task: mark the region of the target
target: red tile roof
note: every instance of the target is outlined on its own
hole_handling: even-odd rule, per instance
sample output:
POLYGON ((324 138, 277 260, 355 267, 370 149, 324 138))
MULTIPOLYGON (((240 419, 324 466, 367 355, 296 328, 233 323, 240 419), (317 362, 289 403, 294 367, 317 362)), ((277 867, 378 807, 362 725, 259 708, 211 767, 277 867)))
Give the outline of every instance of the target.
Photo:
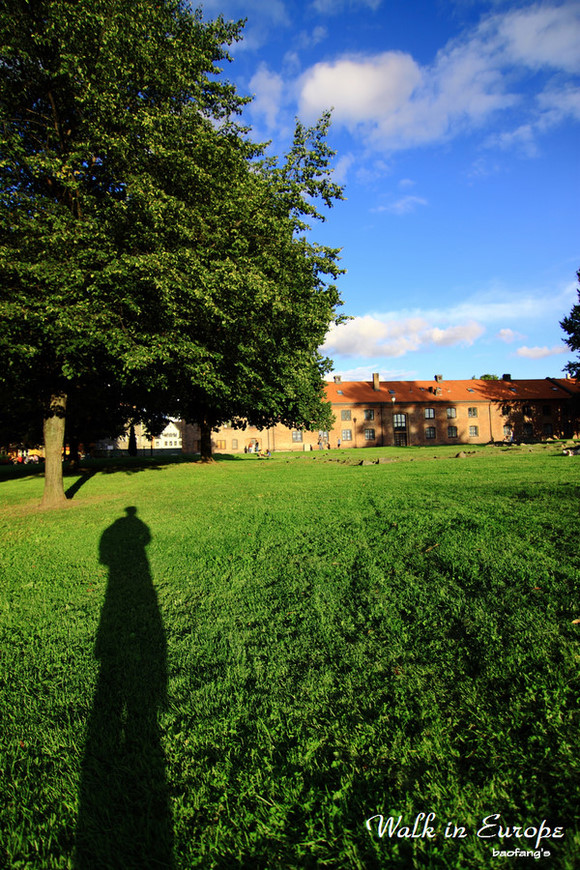
POLYGON ((580 395, 580 379, 566 378, 552 378, 550 380, 559 385, 565 392, 574 394, 575 395, 580 395))
POLYGON ((532 401, 569 398, 568 388, 572 391, 580 390, 579 382, 563 379, 548 379, 497 381, 470 379, 472 380, 434 381, 380 381, 379 390, 374 389, 372 381, 366 382, 347 381, 338 383, 330 382, 326 384, 326 397, 332 404, 351 403, 371 404, 391 402, 394 395, 396 403, 417 403, 486 402, 532 401))

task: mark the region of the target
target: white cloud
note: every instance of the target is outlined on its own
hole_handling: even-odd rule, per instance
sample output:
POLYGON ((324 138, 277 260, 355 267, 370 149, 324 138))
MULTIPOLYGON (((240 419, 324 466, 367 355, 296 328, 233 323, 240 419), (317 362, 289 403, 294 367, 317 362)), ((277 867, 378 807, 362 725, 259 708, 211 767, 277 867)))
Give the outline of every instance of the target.
POLYGON ((433 346, 470 345, 483 334, 484 328, 474 321, 442 328, 431 325, 426 319, 420 317, 408 318, 397 321, 370 315, 365 315, 331 328, 323 347, 323 352, 340 354, 346 356, 383 357, 397 357, 433 346))
POLYGON ((424 206, 428 205, 428 201, 422 197, 410 195, 407 195, 389 205, 384 206, 380 206, 372 211, 387 211, 396 215, 402 215, 414 212, 418 206, 424 206))
POLYGON ((506 343, 511 343, 516 340, 524 337, 521 334, 515 331, 510 328, 501 328, 495 337, 506 343))
POLYGON ((492 148, 498 148, 501 150, 513 150, 514 148, 521 151, 529 157, 537 156, 538 150, 535 139, 535 129, 534 125, 527 123, 510 132, 505 132, 493 135, 488 138, 485 143, 485 147, 492 148))
POLYGON ((333 182, 337 184, 341 184, 345 183, 347 177, 348 171, 355 161, 355 157, 352 153, 348 153, 341 156, 338 160, 334 168, 333 177, 333 182))
POLYGON ((301 31, 298 37, 298 44, 301 49, 305 49, 313 47, 326 39, 328 35, 328 31, 326 27, 322 25, 318 25, 314 27, 312 31, 301 31))
POLYGON ((384 369, 378 364, 372 370, 372 366, 360 366, 348 369, 334 369, 332 373, 326 376, 326 381, 332 381, 335 374, 338 375, 345 381, 371 381, 371 370, 379 372, 380 381, 407 380, 416 380, 418 371, 410 369, 384 369))
POLYGON ((321 14, 338 14, 348 8, 366 7, 374 11, 381 5, 382 0, 313 0, 312 7, 315 11, 321 14))
POLYGON ((543 127, 548 127, 558 123, 566 117, 580 119, 580 88, 569 84, 559 87, 550 84, 538 97, 538 103, 542 112, 539 122, 543 127))
POLYGON ((266 3, 262 0, 201 0, 191 5, 195 8, 201 5, 205 18, 211 19, 221 15, 227 20, 237 20, 248 19, 243 31, 243 40, 231 46, 231 52, 236 54, 241 51, 254 50, 262 46, 268 41, 272 29, 289 26, 290 20, 284 0, 270 0, 266 3))
POLYGON ((299 54, 295 51, 292 50, 285 53, 283 59, 283 70, 285 76, 290 76, 298 74, 301 69, 301 62, 299 54))
POLYGON ((266 64, 262 63, 250 81, 250 89, 255 95, 251 107, 252 115, 263 116, 268 129, 274 129, 281 106, 283 91, 283 81, 281 77, 269 69, 266 64))
POLYGON ((509 58, 532 69, 547 67, 572 72, 580 71, 579 37, 580 33, 580 6, 576 3, 561 4, 549 6, 543 3, 538 3, 531 7, 512 11, 502 16, 492 17, 486 26, 491 30, 496 29, 496 38, 501 45, 503 41, 505 51, 509 58))
MULTIPOLYGON (((524 336, 514 328, 503 325, 512 321, 516 326, 526 322, 532 328, 542 328, 546 322, 557 322, 560 312, 567 313, 577 296, 577 286, 571 282, 548 293, 545 287, 523 293, 503 286, 480 291, 471 298, 453 306, 428 309, 402 309, 359 316, 330 330, 323 346, 324 353, 367 358, 400 357, 410 352, 461 345, 470 347, 483 336, 488 325, 502 324, 494 337, 506 343, 523 340, 524 336)), ((534 359, 566 352, 567 347, 558 345, 553 347, 522 347, 517 352, 518 356, 534 359)))
POLYGON ((546 321, 555 322, 568 311, 576 296, 576 285, 571 282, 559 288, 549 287, 539 287, 532 290, 522 291, 500 285, 482 291, 475 296, 457 304, 448 309, 436 309, 425 312, 425 316, 438 320, 442 319, 457 320, 475 319, 487 324, 513 322, 518 324, 524 321, 546 321))
POLYGON ((471 321, 457 326, 448 327, 444 329, 436 327, 426 332, 423 338, 438 346, 452 346, 457 344, 472 345, 476 339, 480 337, 485 331, 483 326, 475 321, 471 321))
POLYGON ((409 53, 390 51, 371 56, 353 55, 318 63, 306 71, 299 83, 301 115, 308 119, 318 117, 323 109, 334 106, 334 121, 362 134, 364 139, 378 149, 394 150, 445 140, 464 130, 472 130, 482 126, 502 110, 517 108, 523 119, 515 129, 488 141, 489 145, 504 148, 516 146, 532 154, 535 134, 571 115, 580 117, 580 96, 570 83, 554 82, 548 87, 539 79, 532 81, 528 73, 540 71, 565 75, 580 69, 580 3, 551 5, 542 4, 489 16, 476 28, 445 46, 430 66, 421 66, 409 53), (536 88, 536 94, 530 102, 524 91, 531 86, 536 88), (517 85, 520 78, 525 82, 518 91, 517 85))
POLYGON ((569 349, 565 346, 556 346, 549 348, 546 346, 541 347, 537 346, 533 347, 522 346, 516 352, 517 356, 532 359, 538 359, 569 352, 569 349))
POLYGON ((354 57, 341 59, 333 63, 321 62, 312 67, 304 76, 301 89, 301 113, 310 118, 318 117, 325 108, 333 106, 333 120, 351 126, 361 123, 376 122, 378 116, 389 115, 404 106, 421 80, 421 73, 417 64, 407 53, 390 51, 370 58, 354 57))

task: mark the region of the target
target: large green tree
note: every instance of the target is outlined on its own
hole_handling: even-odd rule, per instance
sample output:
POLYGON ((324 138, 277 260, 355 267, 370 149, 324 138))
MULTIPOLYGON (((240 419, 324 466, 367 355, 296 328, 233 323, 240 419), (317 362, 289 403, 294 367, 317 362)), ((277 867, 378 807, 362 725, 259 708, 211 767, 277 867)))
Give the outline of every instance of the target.
MULTIPOLYGON (((568 336, 565 340, 570 349, 574 351, 580 352, 580 287, 578 293, 579 303, 573 306, 570 315, 565 318, 559 323, 568 336)), ((566 370, 576 378, 580 378, 580 357, 577 361, 573 361, 567 364, 566 370)), ((580 269, 577 275, 580 283, 580 269)))
POLYGON ((234 208, 234 220, 221 218, 213 239, 211 278, 214 283, 212 298, 215 304, 205 325, 204 344, 212 352, 211 380, 201 380, 190 390, 178 389, 184 397, 180 416, 201 426, 203 457, 211 456, 211 429, 229 421, 263 427, 278 422, 294 427, 330 429, 332 416, 330 404, 325 401, 323 376, 332 365, 316 351, 323 342, 330 322, 336 318, 336 307, 341 303, 335 285, 326 281, 338 277, 338 250, 309 242, 310 219, 324 219, 319 209, 319 201, 329 207, 342 191, 330 181, 329 161, 333 153, 327 145, 326 136, 330 119, 328 113, 311 129, 297 122, 292 148, 282 161, 268 160, 253 164, 252 173, 241 178, 235 191, 231 185, 226 208, 234 208))
POLYGON ((208 23, 178 0, 7 0, 0 12, 0 151, 0 353, 4 362, 0 375, 4 394, 26 394, 43 408, 46 457, 45 506, 64 502, 61 455, 67 404, 83 392, 114 396, 128 407, 182 414, 207 429, 229 417, 244 416, 264 424, 278 420, 312 426, 328 412, 320 404, 325 363, 315 352, 340 302, 336 290, 324 277, 337 275, 336 251, 312 245, 299 236, 305 216, 317 214, 311 200, 318 195, 328 204, 341 193, 328 178, 327 117, 310 132, 298 125, 294 145, 284 164, 264 160, 235 121, 245 101, 217 75, 228 44, 240 37, 240 26, 220 20, 208 23))

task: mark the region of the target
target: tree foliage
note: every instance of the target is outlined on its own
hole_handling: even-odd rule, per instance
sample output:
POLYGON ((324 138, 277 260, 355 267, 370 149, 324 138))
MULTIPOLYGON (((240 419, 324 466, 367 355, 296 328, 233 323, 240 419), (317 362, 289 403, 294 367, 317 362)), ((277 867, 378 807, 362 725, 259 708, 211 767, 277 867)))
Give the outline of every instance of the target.
POLYGON ((50 441, 56 481, 44 500, 55 503, 64 497, 57 477, 66 407, 88 407, 96 396, 159 420, 159 414, 179 414, 207 429, 235 416, 262 425, 276 421, 312 426, 330 413, 321 406, 323 374, 329 364, 316 353, 340 302, 335 286, 326 282, 338 274, 337 251, 310 243, 304 235, 309 217, 317 218, 316 197, 328 206, 341 192, 329 179, 328 116, 310 130, 297 123, 294 145, 284 161, 264 160, 236 119, 247 101, 217 75, 227 45, 241 36, 240 24, 204 21, 181 0, 7 0, 0 14, 2 80, 0 86, 0 352, 5 362, 0 377, 5 394, 26 395, 43 409, 46 442, 50 441))
MULTIPOLYGON (((559 323, 568 336, 565 340, 569 348, 573 351, 580 352, 580 288, 578 288, 578 296, 579 300, 578 304, 574 305, 569 316, 566 317, 559 323)), ((576 361, 569 362, 565 368, 573 377, 580 378, 580 358, 576 361)), ((577 273, 577 277, 580 283, 580 269, 577 273)))

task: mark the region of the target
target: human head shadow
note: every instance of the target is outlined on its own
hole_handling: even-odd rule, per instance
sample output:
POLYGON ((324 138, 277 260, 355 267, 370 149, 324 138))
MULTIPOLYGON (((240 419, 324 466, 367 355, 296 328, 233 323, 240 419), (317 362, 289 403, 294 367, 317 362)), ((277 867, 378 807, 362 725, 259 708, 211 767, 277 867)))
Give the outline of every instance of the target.
POLYGON ((173 836, 164 758, 158 723, 158 712, 166 697, 167 681, 166 640, 146 552, 151 536, 148 526, 139 519, 136 507, 126 507, 125 516, 116 520, 102 534, 99 551, 100 561, 109 567, 109 577, 94 650, 100 666, 87 732, 81 773, 79 811, 76 835, 75 870, 91 870, 99 868, 173 868, 173 836))

